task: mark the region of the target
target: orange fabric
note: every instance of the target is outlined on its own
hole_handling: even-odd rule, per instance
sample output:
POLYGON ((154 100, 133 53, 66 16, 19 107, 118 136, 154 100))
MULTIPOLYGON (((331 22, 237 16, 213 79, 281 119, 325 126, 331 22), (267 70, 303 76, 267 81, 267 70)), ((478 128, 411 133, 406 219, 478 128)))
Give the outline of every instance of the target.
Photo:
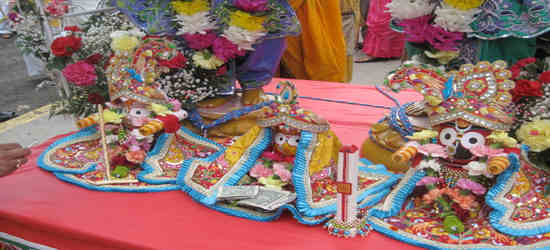
MULTIPOLYGON (((34 164, 39 155, 61 135, 33 148, 30 161, 10 176, 0 178, 0 231, 38 243, 64 250, 113 249, 186 249, 295 250, 309 249, 324 250, 344 249, 348 250, 381 249, 419 249, 372 231, 366 238, 345 239, 332 236, 320 225, 312 227, 300 224, 287 212, 279 219, 272 222, 258 222, 227 215, 208 208, 194 201, 182 191, 154 193, 115 193, 92 191, 58 180, 52 173, 40 169, 34 164)), ((358 147, 368 135, 369 127, 383 117, 389 111, 364 107, 299 99, 301 106, 317 113, 329 121, 332 129, 344 144, 354 144, 358 147)), ((375 90, 373 86, 345 85, 336 83, 293 80, 300 95, 343 100, 381 105, 394 104, 375 90)), ((403 103, 422 98, 414 91, 404 91, 395 96, 403 103)), ((282 79, 276 79, 265 88, 265 92, 276 92, 275 85, 282 79)))
POLYGON ((290 0, 289 2, 296 12, 302 27, 302 32, 298 37, 287 37, 287 49, 282 57, 282 61, 290 73, 298 79, 319 80, 337 82, 343 82, 349 78, 347 56, 341 17, 340 0, 290 0))

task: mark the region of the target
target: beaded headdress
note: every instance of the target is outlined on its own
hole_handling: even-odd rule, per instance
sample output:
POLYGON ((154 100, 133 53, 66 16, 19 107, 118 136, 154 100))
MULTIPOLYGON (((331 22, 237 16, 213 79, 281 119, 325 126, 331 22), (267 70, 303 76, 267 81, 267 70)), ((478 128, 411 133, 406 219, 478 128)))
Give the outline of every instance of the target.
POLYGON ((459 71, 444 73, 432 67, 424 65, 406 64, 390 75, 387 82, 392 89, 398 89, 406 85, 411 85, 424 96, 426 111, 430 119, 431 125, 434 126, 456 120, 461 119, 478 126, 492 130, 508 131, 513 121, 512 106, 512 96, 509 92, 516 84, 510 79, 511 73, 508 69, 505 61, 495 61, 494 63, 480 62, 476 65, 468 64, 462 65, 459 71))
POLYGON ((296 100, 298 96, 294 85, 289 82, 282 82, 278 84, 277 88, 282 90, 276 100, 273 104, 266 108, 265 115, 263 119, 258 120, 258 125, 261 127, 277 127, 282 130, 290 131, 292 130, 307 131, 315 133, 321 133, 329 130, 329 125, 327 121, 310 111, 300 108, 297 103, 296 100))
POLYGON ((168 62, 179 54, 169 40, 158 38, 147 38, 136 49, 129 53, 118 53, 110 59, 106 72, 109 86, 109 93, 111 101, 115 103, 129 99, 145 103, 168 104, 168 98, 156 82, 161 73, 169 69, 163 65, 163 62, 168 62))

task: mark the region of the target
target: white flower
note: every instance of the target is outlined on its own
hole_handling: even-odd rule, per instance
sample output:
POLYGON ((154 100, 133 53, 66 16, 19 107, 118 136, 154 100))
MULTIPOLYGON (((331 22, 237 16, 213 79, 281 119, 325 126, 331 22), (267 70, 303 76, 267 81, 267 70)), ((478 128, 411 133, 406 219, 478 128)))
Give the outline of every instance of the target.
POLYGON ((214 55, 203 51, 198 51, 200 52, 195 53, 192 58, 194 63, 202 68, 212 70, 217 68, 223 65, 224 64, 223 60, 222 60, 218 58, 214 55))
POLYGON ((421 161, 417 167, 417 169, 421 170, 423 169, 430 168, 437 172, 441 171, 440 170, 440 164, 438 163, 436 159, 432 159, 427 161, 425 160, 421 161))
POLYGON ((434 9, 436 5, 437 1, 427 0, 394 0, 385 6, 388 8, 388 12, 390 12, 392 17, 398 19, 411 19, 430 14, 434 9))
POLYGON ((487 177, 487 178, 491 178, 494 176, 488 172, 487 168, 487 164, 483 162, 475 161, 473 161, 462 167, 467 170, 468 170, 468 174, 472 176, 476 176, 483 175, 487 177))
POLYGON ((239 49, 248 50, 254 50, 251 45, 254 45, 256 41, 265 35, 265 32, 249 31, 235 26, 231 26, 225 30, 222 36, 226 37, 229 40, 235 44, 238 45, 239 49))
POLYGON ((197 33, 204 34, 209 30, 215 29, 215 23, 211 21, 208 11, 200 12, 190 16, 182 15, 177 15, 174 19, 180 26, 176 34, 178 35, 189 34, 193 34, 197 33))
POLYGON ((434 23, 435 23, 446 30, 452 32, 472 32, 470 25, 474 20, 474 16, 482 10, 475 8, 468 10, 459 10, 452 7, 444 3, 435 10, 435 16, 434 23))

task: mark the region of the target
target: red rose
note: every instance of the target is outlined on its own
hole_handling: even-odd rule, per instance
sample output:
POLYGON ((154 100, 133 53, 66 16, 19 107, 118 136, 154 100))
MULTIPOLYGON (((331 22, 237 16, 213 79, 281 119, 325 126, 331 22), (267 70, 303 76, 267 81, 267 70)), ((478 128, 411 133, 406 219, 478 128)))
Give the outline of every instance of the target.
POLYGON ((94 65, 100 62, 103 57, 101 54, 95 53, 97 54, 92 55, 85 59, 86 62, 90 64, 94 65))
POLYGON ((520 76, 521 70, 521 69, 517 64, 509 68, 510 72, 511 70, 512 75, 511 79, 516 79, 520 76))
POLYGON ((218 69, 216 73, 216 76, 222 76, 226 74, 227 73, 227 69, 226 65, 224 65, 218 69))
POLYGON ((81 31, 78 26, 68 26, 64 28, 65 31, 69 31, 74 33, 75 32, 79 32, 81 31))
POLYGON ((516 62, 517 63, 513 66, 517 66, 516 65, 521 68, 521 67, 525 67, 526 65, 531 64, 536 62, 536 59, 532 57, 530 57, 528 58, 522 59, 516 62))
POLYGON ((62 57, 70 57, 76 51, 80 49, 82 45, 81 38, 73 36, 69 36, 67 37, 60 37, 54 40, 51 46, 52 52, 55 56, 62 57))
POLYGON ((530 96, 543 96, 542 85, 539 81, 532 81, 523 79, 521 80, 516 81, 516 87, 511 91, 513 98, 513 102, 517 102, 520 98, 530 96))
POLYGON ((546 72, 541 73, 538 80, 543 83, 550 83, 550 70, 548 71, 544 71, 546 72))
POLYGON ((181 68, 185 67, 185 64, 187 60, 183 54, 179 53, 176 56, 169 60, 159 60, 159 64, 162 66, 170 68, 181 68))

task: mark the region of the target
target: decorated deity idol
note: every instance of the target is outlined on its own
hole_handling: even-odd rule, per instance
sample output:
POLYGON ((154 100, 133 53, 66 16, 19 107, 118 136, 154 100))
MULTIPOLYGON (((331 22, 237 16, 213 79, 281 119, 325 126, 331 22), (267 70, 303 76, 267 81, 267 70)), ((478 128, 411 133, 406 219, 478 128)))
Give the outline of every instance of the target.
MULTIPOLYGON (((317 224, 329 219, 337 210, 336 202, 339 191, 336 176, 338 165, 338 155, 341 145, 338 139, 330 129, 328 122, 315 114, 299 107, 296 101, 297 94, 293 85, 287 82, 279 83, 281 93, 276 100, 262 110, 263 116, 252 129, 242 136, 238 137, 219 154, 208 159, 200 159, 185 161, 178 176, 178 184, 183 185, 183 190, 200 202, 217 210, 233 215, 261 221, 273 220, 279 216, 283 210, 290 210, 301 223, 310 224, 317 224)), ((361 166, 357 172, 357 197, 358 207, 362 208, 379 200, 385 194, 377 192, 396 183, 398 176, 388 172, 381 166, 361 166)), ((361 163, 355 162, 348 165, 356 167, 361 163)), ((371 165, 369 162, 360 165, 371 165)))
MULTIPOLYGON (((214 144, 196 138, 180 128, 180 122, 188 116, 179 101, 167 97, 160 88, 157 80, 162 73, 175 68, 182 67, 186 60, 169 39, 157 37, 143 37, 143 33, 136 31, 117 31, 111 35, 113 40, 111 45, 114 56, 110 58, 105 73, 108 84, 110 102, 106 103, 104 108, 101 100, 89 100, 97 104, 100 112, 80 120, 76 123, 81 129, 78 133, 59 140, 43 153, 39 165, 45 169, 55 172, 59 178, 88 188, 105 191, 158 191, 175 189, 175 175, 182 161, 186 158, 206 156, 215 152, 216 148, 214 144)), ((98 94, 95 99, 103 99, 98 94)))
POLYGON ((432 127, 409 136, 410 141, 392 155, 392 159, 397 162, 409 162, 410 168, 384 201, 368 212, 368 218, 374 229, 406 242, 424 247, 437 248, 497 248, 505 246, 537 247, 550 245, 547 234, 550 230, 549 215, 545 212, 548 206, 544 193, 546 182, 546 173, 520 160, 518 143, 506 134, 513 122, 511 90, 516 84, 508 78, 512 75, 504 61, 480 62, 475 65, 462 65, 459 71, 441 73, 428 66, 416 65, 404 65, 390 76, 389 81, 395 89, 404 85, 411 86, 424 95, 425 111, 428 115, 432 127))

